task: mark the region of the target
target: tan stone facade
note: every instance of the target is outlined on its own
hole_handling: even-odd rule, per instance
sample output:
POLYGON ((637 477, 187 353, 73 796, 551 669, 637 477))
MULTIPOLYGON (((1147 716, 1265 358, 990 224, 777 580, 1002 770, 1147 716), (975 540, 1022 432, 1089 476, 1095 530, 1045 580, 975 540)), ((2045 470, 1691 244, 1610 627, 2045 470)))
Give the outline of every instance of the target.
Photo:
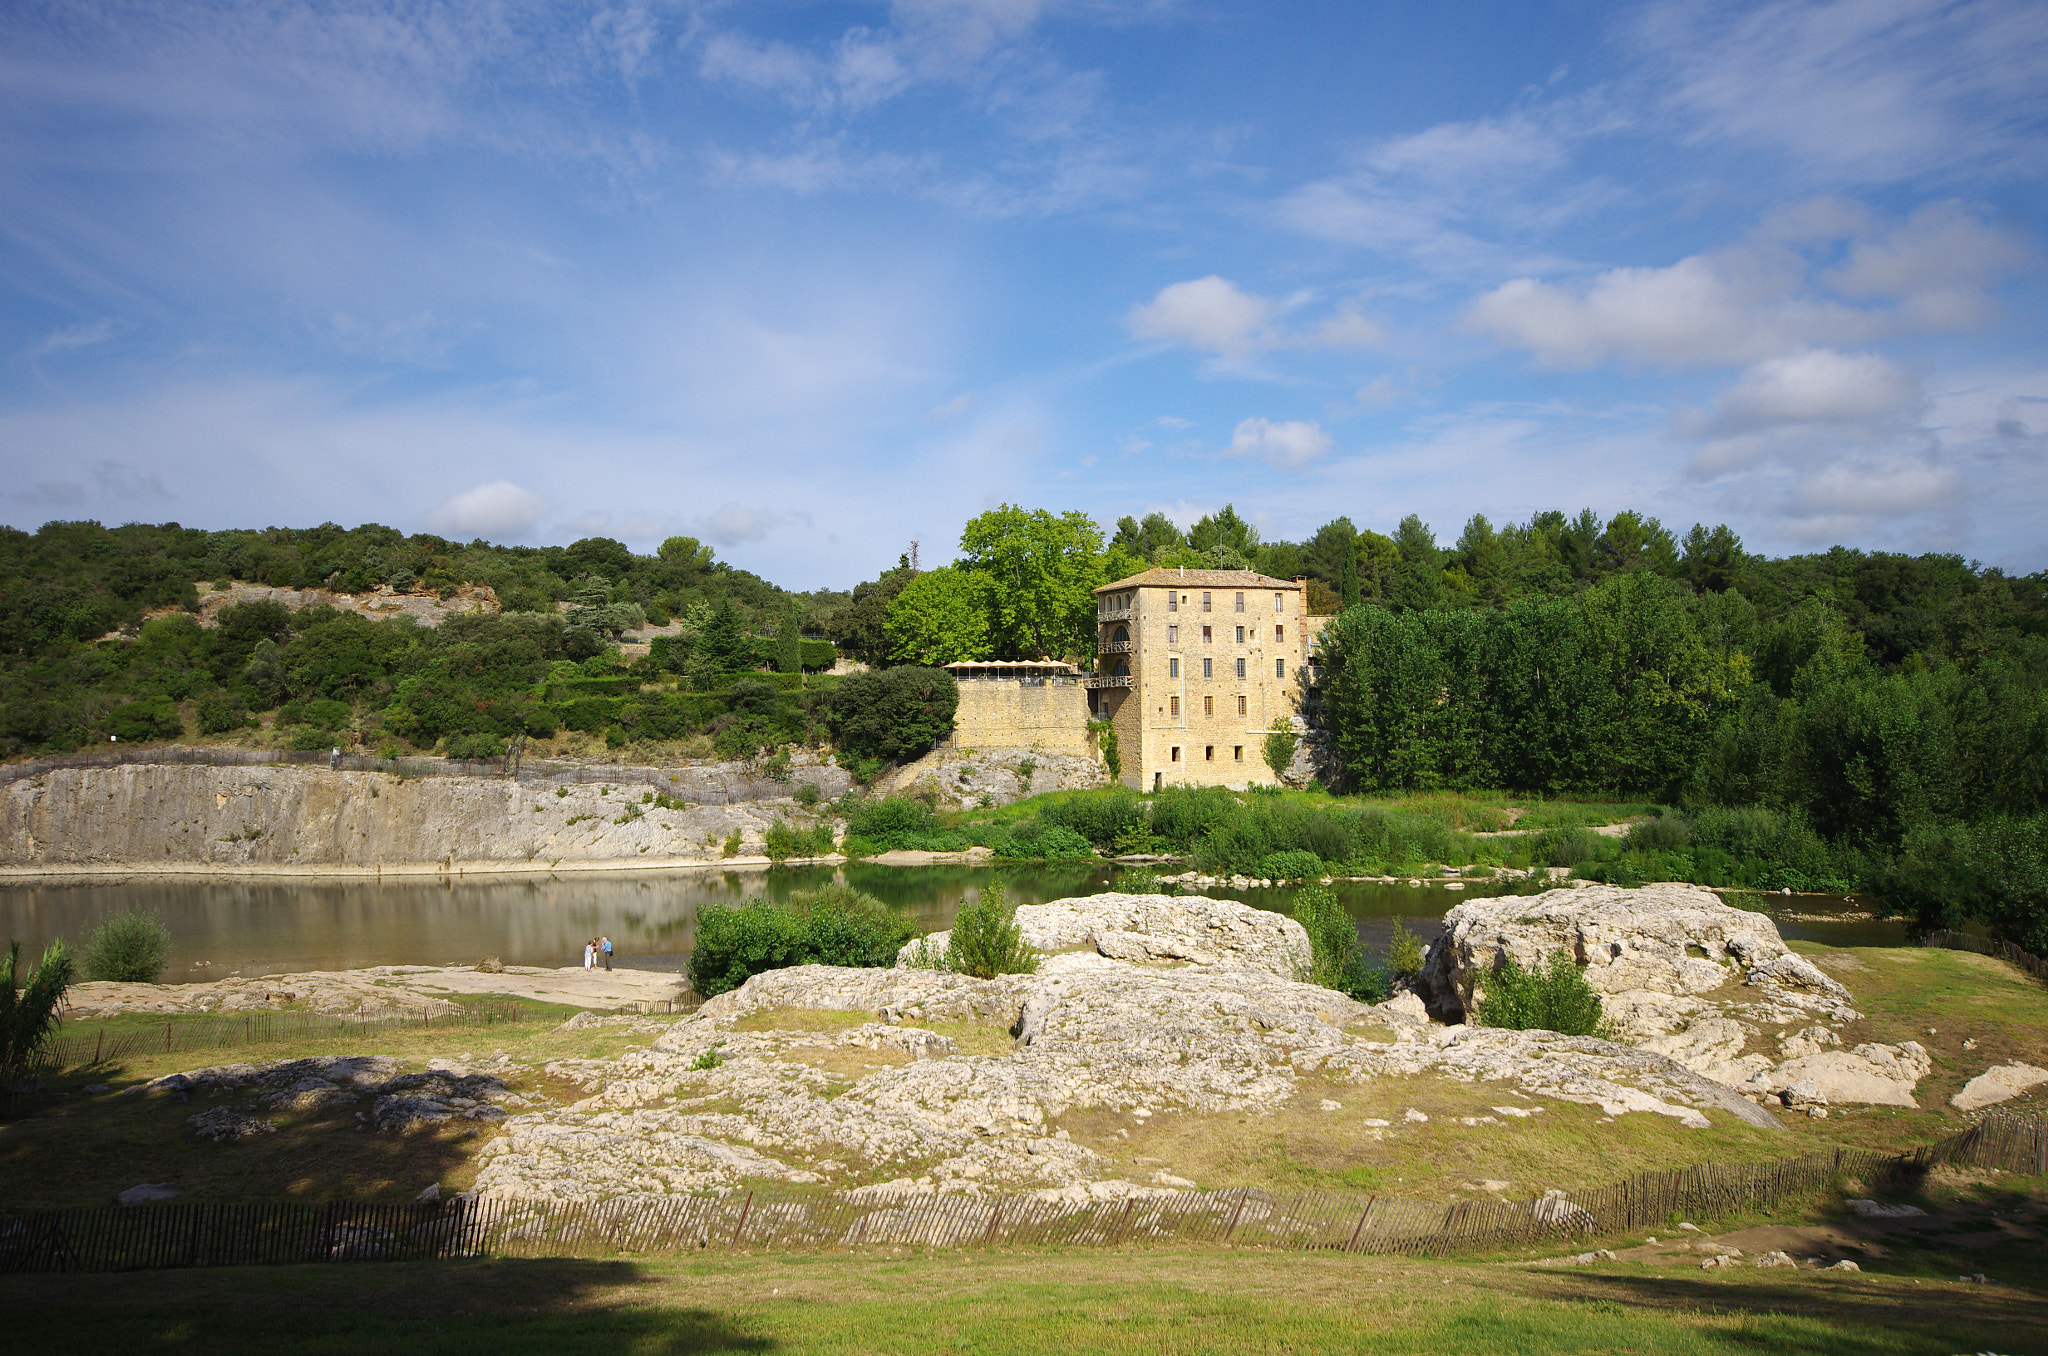
POLYGON ((952 665, 960 691, 951 743, 952 748, 1015 748, 1063 754, 1094 756, 1094 741, 1087 727, 1089 690, 1082 685, 1081 676, 1063 665, 1047 665, 1045 674, 1017 673, 994 665, 952 665))
POLYGON ((1090 711, 1110 720, 1116 734, 1123 782, 1144 791, 1170 785, 1217 785, 1237 788, 1276 781, 1263 759, 1263 740, 1277 718, 1299 712, 1304 669, 1321 619, 1304 616, 1305 586, 1248 571, 1157 569, 1098 588, 1098 666, 1090 685, 1090 711))

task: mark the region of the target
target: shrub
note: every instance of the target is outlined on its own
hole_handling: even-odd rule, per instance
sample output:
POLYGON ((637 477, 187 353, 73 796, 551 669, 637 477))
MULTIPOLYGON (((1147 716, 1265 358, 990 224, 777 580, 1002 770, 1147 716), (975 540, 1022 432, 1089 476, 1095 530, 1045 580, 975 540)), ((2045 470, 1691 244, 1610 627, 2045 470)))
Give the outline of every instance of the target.
POLYGON ((976 978, 989 979, 1001 974, 1036 972, 1038 961, 1036 953, 1023 942, 1020 928, 1014 921, 1015 907, 999 884, 984 885, 972 903, 964 903, 955 918, 946 957, 946 968, 976 978))
POLYGON ((819 802, 821 793, 817 785, 812 783, 802 783, 793 790, 793 798, 798 805, 807 809, 815 807, 819 802))
POLYGON ((952 730, 958 700, 958 686, 952 675, 939 668, 901 667, 846 676, 833 693, 827 720, 839 746, 858 757, 897 760, 919 755, 952 730))
POLYGON ((738 987, 754 974, 807 963, 873 968, 891 966, 911 931, 902 919, 874 897, 837 885, 793 893, 783 902, 757 897, 736 906, 708 906, 700 912, 696 942, 686 967, 692 987, 707 998, 738 987))
POLYGON ((1393 977, 1401 979, 1413 978, 1421 973, 1426 957, 1425 949, 1419 937, 1408 929, 1403 922, 1397 920, 1386 949, 1386 967, 1393 977))
POLYGON ((1692 823, 1681 815, 1668 815, 1632 826, 1624 841, 1624 849, 1629 852, 1680 852, 1690 847, 1693 840, 1692 823))
POLYGON ((1049 799, 1039 808, 1039 817, 1045 824, 1070 829, 1098 847, 1111 848, 1136 836, 1149 837, 1149 825, 1145 803, 1137 793, 1126 787, 1117 786, 1105 790, 1074 793, 1049 799))
POLYGON ((1257 874, 1261 877, 1278 880, 1300 880, 1320 877, 1323 873, 1322 863, 1314 853, 1295 849, 1268 854, 1258 863, 1257 874))
POLYGON ((329 749, 335 745, 335 739, 327 732, 307 725, 290 732, 288 747, 295 751, 317 751, 329 749))
POLYGON ((447 756, 456 759, 486 759, 502 756, 505 750, 504 743, 498 736, 484 732, 453 735, 447 740, 447 756))
POLYGON ((1384 969, 1366 962, 1355 922, 1328 888, 1312 887, 1297 892, 1293 909, 1294 918, 1308 934, 1312 954, 1297 969, 1297 979, 1339 992, 1362 1002, 1380 1002, 1391 996, 1391 987, 1384 969))
POLYGON ((82 954, 84 976, 89 980, 126 982, 157 983, 168 961, 171 938, 170 931, 157 914, 128 909, 105 917, 88 939, 82 954))
POLYGON ((791 857, 812 857, 826 855, 832 851, 833 839, 831 825, 822 823, 808 828, 795 828, 788 825, 778 816, 765 833, 765 854, 773 861, 781 861, 791 857))
POLYGON ((1610 846, 1601 836, 1582 828, 1553 828, 1539 831, 1526 837, 1523 846, 1532 864, 1555 867, 1573 867, 1600 859, 1610 846))
POLYGON ((219 734, 239 729, 251 724, 249 713, 241 700, 226 694, 220 694, 201 699, 197 706, 197 722, 201 734, 219 734))
POLYGON ((155 739, 175 739, 183 733, 183 726, 175 705, 168 696, 157 696, 116 706, 105 718, 105 729, 125 742, 137 742, 155 739))
POLYGON ((20 942, 13 942, 0 969, 0 1092, 10 1092, 37 1065, 59 1024, 63 999, 74 978, 74 965, 61 940, 50 943, 36 968, 24 978, 20 972, 20 942))
POLYGON ((1293 762, 1297 752, 1299 738, 1294 729, 1292 720, 1284 715, 1276 718, 1269 732, 1265 737, 1263 751, 1264 759, 1276 778, 1283 776, 1293 762))
POLYGON ((1526 971, 1510 956, 1504 956, 1484 984, 1484 993, 1473 1016, 1477 1024, 1494 1028, 1521 1030, 1547 1030, 1575 1036, 1594 1035, 1602 1023, 1602 1005, 1570 954, 1561 948, 1552 954, 1542 971, 1526 971))
POLYGON ((892 848, 911 846, 911 840, 934 831, 936 824, 933 810, 923 802, 905 797, 879 797, 860 800, 848 813, 848 834, 892 848))

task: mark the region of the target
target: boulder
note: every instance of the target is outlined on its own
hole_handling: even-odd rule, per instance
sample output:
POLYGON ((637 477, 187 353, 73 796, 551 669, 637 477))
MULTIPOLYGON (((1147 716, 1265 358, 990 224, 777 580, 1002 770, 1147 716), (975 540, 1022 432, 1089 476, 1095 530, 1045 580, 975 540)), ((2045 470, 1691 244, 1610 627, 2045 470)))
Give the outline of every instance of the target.
POLYGON ((1651 995, 1684 1000, 1746 982, 1847 1004, 1848 992, 1815 967, 1789 951, 1768 916, 1732 908, 1708 890, 1686 885, 1656 885, 1633 889, 1598 885, 1549 891, 1535 896, 1506 896, 1460 903, 1446 914, 1444 932, 1428 953, 1422 978, 1432 1009, 1451 1020, 1467 1011, 1495 966, 1509 956, 1525 968, 1537 968, 1561 948, 1582 967, 1588 983, 1603 999, 1651 995))
POLYGON ((1953 1106, 1966 1113, 2003 1102, 2043 1083, 2048 1083, 2048 1070, 2023 1063, 1992 1066, 1972 1079, 1950 1099, 1953 1106))
POLYGON ((118 1194, 115 1199, 118 1205, 125 1207, 131 1207, 157 1201, 175 1198, 180 1193, 168 1183, 142 1184, 130 1188, 118 1194))
MULTIPOLYGON (((1025 944, 1046 953, 1087 949, 1109 958, 1141 963, 1176 962, 1244 967, 1291 979, 1310 953, 1307 935, 1290 917, 1229 900, 1215 900, 1204 897, 1107 893, 1019 907, 1014 916, 1025 944)), ((950 932, 938 932, 923 940, 930 948, 943 949, 950 941, 950 932)), ((920 944, 914 940, 899 952, 899 965, 909 965, 920 944)))
POLYGON ((1896 1045, 1862 1044, 1849 1051, 1831 1050, 1796 1058, 1754 1076, 1748 1085, 1754 1089, 1767 1090, 1793 1109, 1820 1108, 1847 1103, 1917 1107, 1913 1094, 1918 1081, 1931 1071, 1931 1059, 1920 1044, 1909 1041, 1896 1045))

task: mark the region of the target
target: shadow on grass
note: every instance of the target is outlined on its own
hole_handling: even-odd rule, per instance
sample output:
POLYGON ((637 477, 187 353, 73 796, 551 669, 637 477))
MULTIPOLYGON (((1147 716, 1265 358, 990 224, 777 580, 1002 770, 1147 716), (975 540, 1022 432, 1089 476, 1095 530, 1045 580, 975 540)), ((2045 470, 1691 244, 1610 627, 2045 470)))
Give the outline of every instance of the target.
POLYGON ((309 1267, 232 1268, 77 1277, 0 1277, 0 1312, 7 1313, 8 1341, 12 1349, 141 1352, 351 1353, 400 1350, 550 1356, 629 1352, 681 1356, 777 1352, 780 1343, 707 1308, 663 1305, 658 1294, 635 1295, 649 1280, 638 1265, 620 1261, 548 1259, 428 1264, 355 1264, 309 1267))
POLYGON ((1695 1336, 1705 1349, 1768 1349, 1775 1353, 1893 1353, 1904 1349, 1901 1339, 1919 1338, 1949 1352, 1959 1343, 2000 1343, 1998 1350, 2037 1350, 2048 1337, 2048 1308, 2031 1295, 2016 1305, 2010 1288, 1944 1286, 1937 1290, 1902 1288, 1896 1279, 1850 1276, 1773 1281, 1747 1278, 1736 1284, 1668 1275, 1573 1274, 1548 1276, 1543 1291, 1553 1300, 1609 1312, 1712 1314, 1756 1320, 1733 1329, 1697 1329, 1695 1336))

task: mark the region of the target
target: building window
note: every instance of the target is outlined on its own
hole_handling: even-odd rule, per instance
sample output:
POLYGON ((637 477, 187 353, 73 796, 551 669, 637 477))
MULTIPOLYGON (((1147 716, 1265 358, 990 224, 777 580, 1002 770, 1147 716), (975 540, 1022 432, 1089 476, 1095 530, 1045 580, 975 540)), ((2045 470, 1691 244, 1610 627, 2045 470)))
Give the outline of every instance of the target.
POLYGON ((1170 710, 1169 715, 1176 718, 1180 715, 1180 699, 1177 695, 1169 698, 1170 710))
POLYGON ((1214 746, 1205 746, 1205 761, 1214 761, 1214 754, 1215 750, 1214 746))
POLYGON ((1213 717, 1213 696, 1204 696, 1204 717, 1213 717))
POLYGON ((1178 628, 1177 624, 1171 624, 1168 628, 1168 641, 1169 645, 1178 645, 1178 628))
POLYGON ((1170 759, 1171 762, 1178 763, 1181 759, 1181 749, 1178 745, 1171 748, 1170 759))
POLYGON ((1239 625, 1236 629, 1236 643, 1240 645, 1245 644, 1245 628, 1239 625))
POLYGON ((1203 666, 1203 678, 1208 679, 1213 678, 1213 660, 1206 657, 1202 660, 1203 666))
POLYGON ((1285 643, 1285 630, 1284 625, 1276 625, 1275 630, 1275 644, 1285 643))
POLYGON ((1240 613, 1245 612, 1245 595, 1242 591, 1235 594, 1235 606, 1234 610, 1240 613))
POLYGON ((1243 746, 1234 746, 1234 761, 1239 762, 1243 762, 1243 746))
POLYGON ((1242 716, 1247 715, 1247 697, 1241 694, 1237 698, 1237 715, 1242 716))
POLYGON ((1205 591, 1201 596, 1201 605, 1202 611, 1207 612, 1212 611, 1212 595, 1205 591))
POLYGON ((1202 627, 1202 639, 1205 644, 1212 642, 1212 638, 1213 628, 1207 624, 1202 627))
POLYGON ((1274 595, 1275 609, 1276 614, 1283 614, 1285 594, 1276 592, 1274 595))
POLYGON ((1246 677, 1246 659, 1241 657, 1236 660, 1236 677, 1241 680, 1246 677))
POLYGON ((1170 591, 1167 598, 1167 611, 1172 612, 1177 612, 1177 595, 1170 591))
POLYGON ((1169 678, 1177 678, 1180 676, 1179 669, 1179 662, 1178 658, 1169 658, 1169 678))
POLYGON ((1275 659, 1275 675, 1277 679, 1285 679, 1285 674, 1284 667, 1285 663, 1284 659, 1275 659))

